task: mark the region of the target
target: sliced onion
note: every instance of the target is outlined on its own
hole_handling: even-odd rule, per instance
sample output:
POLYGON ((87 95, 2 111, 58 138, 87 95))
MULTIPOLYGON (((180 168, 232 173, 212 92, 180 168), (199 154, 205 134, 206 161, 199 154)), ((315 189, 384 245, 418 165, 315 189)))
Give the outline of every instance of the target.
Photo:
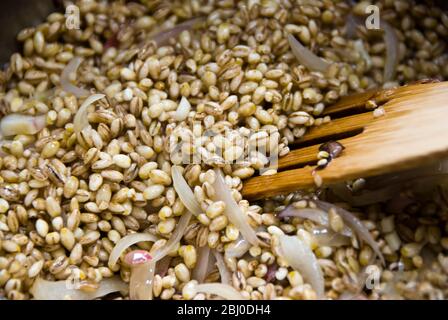
POLYGON ((203 283, 207 275, 210 257, 210 247, 207 245, 204 246, 199 248, 198 251, 198 259, 194 270, 193 271, 192 275, 192 279, 197 280, 199 284, 200 283, 203 283))
POLYGON ((360 239, 365 241, 366 243, 370 245, 373 250, 380 259, 383 265, 385 264, 384 258, 380 250, 378 245, 371 235, 369 231, 360 220, 356 217, 350 212, 344 209, 324 201, 319 200, 315 200, 315 202, 319 208, 328 211, 333 208, 341 217, 350 228, 357 234, 360 239))
MULTIPOLYGON (((347 293, 345 296, 346 299, 359 300, 359 297, 364 295, 363 290, 367 282, 367 278, 369 277, 369 273, 367 271, 368 266, 366 266, 356 275, 351 276, 353 275, 348 274, 347 276, 350 283, 351 284, 347 284, 347 290, 350 286, 352 292, 351 293, 351 298, 347 293)), ((373 260, 372 258, 368 264, 369 265, 371 265, 374 261, 374 257, 373 260)))
POLYGON ((204 21, 205 21, 205 17, 198 17, 186 21, 174 26, 174 27, 164 30, 161 31, 153 36, 152 39, 156 42, 159 47, 167 44, 170 39, 178 37, 182 32, 188 30, 192 29, 196 27, 204 21))
POLYGON ((310 220, 319 224, 327 226, 328 224, 328 213, 320 209, 314 208, 296 208, 291 205, 286 208, 278 214, 279 219, 280 218, 293 217, 297 217, 310 220))
MULTIPOLYGON (((380 23, 384 32, 384 40, 386 48, 386 60, 384 68, 384 83, 391 81, 395 78, 396 70, 398 65, 399 51, 399 43, 397 35, 395 30, 390 24, 383 20, 381 20, 380 23)), ((349 14, 346 19, 347 22, 346 27, 346 33, 349 38, 354 38, 356 34, 356 30, 357 26, 361 23, 361 19, 355 17, 351 14, 349 14)))
POLYGON ((155 235, 147 233, 134 233, 126 236, 120 239, 115 246, 111 252, 109 257, 108 266, 111 268, 113 268, 117 262, 124 251, 128 248, 137 243, 148 241, 155 242, 159 239, 155 235))
MULTIPOLYGON (((131 288, 137 292, 141 292, 138 290, 147 290, 141 293, 142 296, 148 297, 149 287, 152 287, 152 281, 156 267, 156 263, 165 257, 168 253, 172 251, 175 246, 182 238, 187 228, 192 215, 190 212, 186 212, 181 217, 175 230, 167 243, 153 254, 151 262, 144 270, 137 270, 136 279, 146 277, 145 279, 146 287, 138 287, 136 285, 131 288)), ((148 234, 138 234, 143 236, 136 236, 133 234, 126 237, 134 236, 129 239, 124 238, 119 241, 112 251, 108 263, 109 267, 113 267, 116 263, 124 250, 134 244, 143 241, 157 241, 157 239, 154 235, 148 234)), ((151 290, 151 296, 152 294, 152 288, 151 290)))
POLYGON ((173 184, 174 188, 180 199, 184 205, 189 211, 195 215, 198 215, 202 213, 202 210, 191 189, 186 181, 182 175, 181 167, 177 166, 173 166, 171 169, 172 178, 173 180, 173 184))
POLYGON ((308 69, 311 71, 316 71, 326 73, 331 65, 330 63, 317 56, 312 52, 304 46, 292 35, 288 33, 288 41, 294 55, 300 64, 304 65, 308 69))
POLYGON ((339 233, 337 233, 327 228, 315 228, 312 233, 313 237, 316 242, 320 247, 323 246, 338 247, 343 246, 350 245, 350 238, 339 233))
POLYGON ((225 250, 225 257, 229 259, 235 258, 239 258, 241 257, 250 249, 251 245, 247 240, 241 237, 237 239, 235 243, 228 245, 226 249, 225 250))
POLYGON ((74 118, 74 130, 76 133, 80 133, 84 128, 89 127, 90 127, 90 125, 88 121, 87 110, 89 106, 98 100, 99 100, 105 97, 105 95, 103 94, 93 94, 88 97, 82 104, 78 110, 74 118))
POLYGON ((131 272, 129 287, 130 288, 129 293, 131 300, 152 300, 153 294, 153 282, 156 266, 155 262, 149 260, 148 262, 132 267, 131 272))
POLYGON ((197 292, 203 293, 206 294, 211 294, 219 296, 227 300, 245 300, 243 296, 236 289, 229 285, 220 283, 206 283, 202 284, 198 284, 196 287, 197 292))
POLYGON ((104 296, 113 292, 121 292, 124 294, 128 292, 128 284, 122 281, 120 277, 116 276, 115 277, 103 279, 99 284, 98 289, 93 292, 88 292, 77 289, 69 289, 66 280, 56 281, 49 281, 39 278, 35 280, 33 286, 29 289, 35 300, 92 300, 104 296))
POLYGON ((185 212, 179 220, 176 228, 167 243, 161 248, 154 253, 153 254, 153 259, 152 261, 156 262, 162 259, 169 253, 170 253, 177 244, 181 240, 184 235, 192 216, 191 212, 185 212))
POLYGON ((355 38, 357 32, 357 28, 360 23, 359 22, 359 18, 356 17, 351 13, 347 15, 346 20, 346 26, 345 24, 346 34, 347 38, 351 39, 355 38))
POLYGON ((399 49, 399 43, 396 32, 392 26, 384 21, 380 21, 383 26, 384 34, 384 39, 386 47, 386 60, 384 70, 384 82, 392 81, 395 77, 397 67, 398 63, 399 49))
POLYGON ((78 57, 74 57, 67 65, 62 72, 60 80, 61 86, 64 91, 71 93, 74 95, 79 98, 88 96, 90 93, 88 90, 78 87, 72 84, 70 80, 70 76, 73 74, 76 74, 77 70, 82 62, 83 60, 82 58, 78 57))
POLYGON ((35 116, 20 114, 10 114, 0 119, 0 134, 3 136, 12 136, 20 134, 31 135, 36 134, 44 128, 46 124, 46 115, 35 116))
POLYGON ((303 276, 305 281, 309 283, 315 291, 319 299, 324 299, 324 280, 322 271, 314 254, 307 244, 302 241, 296 236, 279 235, 279 239, 280 249, 282 257, 286 260, 291 267, 299 272, 303 276))
POLYGON ((221 279, 221 283, 231 285, 231 273, 228 268, 221 254, 216 250, 212 250, 213 254, 214 255, 216 259, 216 263, 221 279))
POLYGON ((182 96, 181 100, 177 109, 174 117, 176 121, 183 121, 186 119, 188 115, 191 110, 191 105, 186 97, 182 96))
POLYGON ((359 39, 354 42, 354 49, 358 52, 361 57, 366 63, 367 70, 371 68, 372 64, 372 60, 364 45, 364 43, 363 41, 359 39))
POLYGON ((126 255, 124 260, 126 264, 130 266, 131 270, 130 281, 129 285, 130 289, 130 300, 152 300, 153 292, 153 282, 156 264, 152 260, 152 258, 148 251, 144 250, 135 250, 130 252, 126 255))
POLYGON ((226 184, 223 177, 222 173, 220 169, 215 169, 216 177, 215 181, 213 185, 215 192, 215 200, 223 201, 226 205, 224 213, 232 224, 240 231, 242 235, 248 242, 254 246, 262 245, 257 236, 254 230, 250 225, 248 221, 248 217, 244 214, 234 199, 231 193, 230 189, 226 184))
MULTIPOLYGON (((307 219, 324 226, 329 227, 329 223, 328 212, 322 210, 318 208, 295 208, 292 204, 285 209, 277 215, 281 218, 290 217, 298 217, 303 219, 307 219)), ((352 236, 352 231, 348 227, 344 226, 343 230, 340 232, 344 235, 350 237, 352 236)))

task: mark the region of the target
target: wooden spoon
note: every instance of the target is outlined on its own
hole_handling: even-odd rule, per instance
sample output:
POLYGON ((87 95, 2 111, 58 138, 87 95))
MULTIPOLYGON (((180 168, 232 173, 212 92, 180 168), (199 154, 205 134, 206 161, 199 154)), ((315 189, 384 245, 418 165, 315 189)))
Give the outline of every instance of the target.
POLYGON ((416 167, 448 156, 448 82, 426 82, 384 90, 374 90, 342 98, 338 103, 327 108, 324 114, 333 117, 330 123, 311 128, 304 137, 294 142, 291 147, 296 149, 279 159, 278 174, 252 177, 244 182, 242 193, 244 198, 254 200, 287 193, 300 189, 316 188, 315 180, 321 180, 323 186, 363 177, 368 177, 416 167), (336 140, 346 147, 339 157, 333 159, 325 169, 316 170, 317 156, 319 147, 323 142, 336 140), (367 110, 366 105, 367 101, 373 101, 384 108, 385 115, 375 118, 371 110, 367 110), (313 172, 319 176, 314 178, 313 172))

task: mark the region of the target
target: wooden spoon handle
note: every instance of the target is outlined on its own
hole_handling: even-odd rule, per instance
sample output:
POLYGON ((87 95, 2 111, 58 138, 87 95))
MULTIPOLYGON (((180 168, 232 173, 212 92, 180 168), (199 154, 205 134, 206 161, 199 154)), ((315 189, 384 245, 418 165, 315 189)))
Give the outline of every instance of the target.
MULTIPOLYGON (((372 112, 368 112, 338 119, 326 125, 312 129, 299 143, 314 143, 318 140, 327 140, 335 135, 361 129, 360 134, 341 140, 342 144, 346 147, 341 156, 335 159, 323 170, 315 171, 317 175, 313 175, 314 168, 309 166, 281 172, 271 176, 261 176, 251 178, 245 181, 242 193, 247 200, 271 197, 279 194, 291 192, 298 189, 312 189, 317 181, 322 180, 324 186, 361 177, 368 177, 413 168, 446 157, 448 153, 448 82, 436 83, 411 85, 380 93, 379 98, 388 102, 382 106, 387 113, 383 116, 375 119, 372 112)), ((292 168, 314 162, 313 152, 317 155, 318 146, 314 145, 292 152, 279 161, 279 169, 292 168)))

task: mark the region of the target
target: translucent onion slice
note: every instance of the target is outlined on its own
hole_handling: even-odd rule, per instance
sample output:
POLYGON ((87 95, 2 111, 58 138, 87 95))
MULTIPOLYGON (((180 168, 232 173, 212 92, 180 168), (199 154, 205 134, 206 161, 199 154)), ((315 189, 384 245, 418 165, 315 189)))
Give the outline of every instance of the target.
MULTIPOLYGON (((380 20, 381 27, 384 32, 384 40, 386 48, 386 60, 384 68, 384 82, 392 81, 395 77, 396 71, 398 65, 399 51, 399 43, 397 35, 395 30, 390 24, 383 20, 380 20)), ((346 35, 350 38, 354 38, 356 34, 356 29, 362 22, 361 18, 355 17, 351 14, 349 14, 346 19, 346 35)))
MULTIPOLYGON (((329 227, 329 223, 328 212, 317 208, 295 208, 292 204, 286 208, 286 209, 279 213, 278 217, 282 218, 289 217, 298 217, 303 219, 307 219, 326 227, 329 227)), ((351 237, 353 233, 346 225, 340 233, 348 237, 351 237)))
POLYGON ((210 257, 210 247, 207 245, 204 246, 199 248, 198 251, 198 258, 196 266, 192 274, 192 278, 200 283, 204 282, 205 279, 207 275, 210 257))
POLYGON ((236 289, 229 285, 220 283, 207 283, 203 284, 198 284, 196 287, 197 292, 203 293, 206 294, 211 294, 219 296, 227 300, 245 300, 244 298, 236 289))
POLYGON ((0 134, 3 136, 12 136, 21 134, 28 135, 33 135, 39 132, 45 127, 46 123, 46 115, 35 116, 20 114, 10 114, 0 119, 0 134))
POLYGON ((153 259, 152 261, 156 262, 164 258, 167 254, 171 252, 176 245, 181 240, 184 235, 192 216, 192 212, 185 212, 179 220, 176 228, 167 243, 161 248, 154 253, 153 254, 153 259))
MULTIPOLYGON (((146 277, 145 283, 147 284, 146 288, 133 288, 136 290, 149 290, 148 287, 152 285, 152 281, 156 267, 156 263, 166 257, 167 254, 172 251, 174 247, 181 239, 185 233, 192 215, 189 211, 182 215, 174 232, 166 244, 154 253, 153 252, 151 263, 145 270, 147 270, 136 274, 136 279, 146 277)), ((140 234, 146 236, 135 236, 132 238, 123 241, 126 237, 120 240, 114 248, 111 253, 108 264, 111 268, 115 265, 124 250, 134 244, 143 241, 156 241, 157 239, 154 235, 148 234, 140 234)), ((142 296, 148 296, 146 291, 142 296)), ((127 236, 133 236, 135 234, 127 236)))
POLYGON ((182 97, 178 107, 174 116, 175 120, 178 121, 184 121, 187 117, 189 113, 191 110, 191 105, 186 97, 182 97))
POLYGON ((129 286, 129 292, 131 300, 152 300, 153 294, 153 281, 156 267, 155 262, 149 260, 149 262, 136 266, 132 267, 129 286))
POLYGON ((103 94, 93 94, 88 97, 82 104, 78 110, 74 118, 74 130, 76 133, 80 133, 84 128, 89 127, 90 127, 90 125, 88 121, 87 110, 89 106, 98 100, 99 100, 105 97, 105 95, 103 94))
POLYGON ((216 177, 215 181, 213 185, 215 192, 215 200, 219 200, 224 202, 226 206, 224 213, 228 218, 231 223, 240 231, 242 235, 248 242, 254 246, 262 245, 261 241, 258 239, 256 234, 254 230, 250 225, 248 221, 248 217, 244 214, 234 199, 232 195, 229 187, 225 184, 224 178, 220 169, 215 169, 216 177))
POLYGON ((344 209, 324 201, 319 200, 315 200, 315 202, 319 208, 328 211, 332 208, 339 214, 344 221, 358 236, 362 240, 369 244, 373 250, 380 259, 383 265, 385 264, 384 258, 380 250, 378 245, 371 235, 369 231, 360 220, 356 217, 350 212, 344 209))
POLYGON ((203 22, 205 21, 205 17, 197 17, 178 24, 171 28, 161 31, 153 36, 152 39, 156 42, 159 47, 167 44, 171 38, 176 38, 184 31, 193 29, 199 26, 203 22))
POLYGON ((279 235, 279 239, 280 249, 282 257, 286 260, 291 267, 299 272, 303 276, 305 281, 309 283, 315 291, 319 299, 324 299, 324 280, 322 271, 314 254, 307 244, 302 241, 296 236, 279 235))
MULTIPOLYGON (((348 282, 351 283, 346 285, 351 288, 353 292, 352 293, 353 298, 351 299, 357 300, 356 296, 361 295, 363 295, 363 290, 365 286, 367 283, 367 277, 368 279, 370 273, 367 272, 367 270, 368 266, 366 266, 357 274, 348 275, 348 282)), ((371 259, 368 265, 370 265, 374 262, 375 258, 371 259)))
POLYGON ((362 58, 366 63, 367 70, 369 70, 371 68, 372 64, 372 60, 369 54, 366 49, 363 41, 359 39, 354 42, 354 49, 359 53, 362 58))
POLYGON ((386 60, 384 70, 384 82, 392 81, 395 77, 396 71, 398 65, 399 47, 399 43, 396 32, 392 26, 385 21, 381 21, 382 27, 384 31, 384 39, 386 47, 386 60))
POLYGON ((304 65, 305 67, 311 71, 317 71, 322 73, 326 73, 331 65, 330 63, 317 56, 312 52, 304 46, 292 35, 288 33, 288 41, 292 51, 294 55, 300 64, 304 65))
POLYGON ((72 74, 76 74, 77 70, 82 62, 84 60, 80 57, 74 57, 67 65, 62 72, 60 80, 61 86, 64 91, 71 93, 77 97, 79 98, 88 96, 90 93, 88 90, 78 87, 72 84, 70 78, 72 74))
POLYGON ((134 233, 126 236, 120 239, 115 246, 111 252, 109 257, 108 266, 111 268, 113 268, 117 262, 124 251, 128 248, 137 243, 142 242, 150 241, 155 242, 159 239, 155 235, 147 233, 134 233))
POLYGON ((351 14, 348 14, 346 18, 346 22, 345 29, 347 38, 351 39, 355 38, 357 32, 357 28, 359 25, 359 18, 350 13, 351 14))
POLYGON ((319 209, 309 208, 296 208, 291 205, 286 208, 278 214, 278 218, 293 217, 297 217, 310 220, 319 224, 327 226, 328 224, 328 213, 324 211, 319 209))
POLYGON ((228 268, 221 254, 216 250, 212 250, 213 254, 214 255, 216 259, 216 263, 221 279, 221 283, 231 285, 231 273, 228 268))
POLYGON ((181 167, 177 166, 173 166, 171 170, 174 188, 180 199, 186 208, 195 215, 198 215, 203 212, 191 189, 186 181, 182 175, 182 171, 181 167))
POLYGON ((337 247, 346 246, 351 244, 350 238, 339 233, 337 233, 327 228, 315 228, 312 232, 313 237, 316 242, 320 247, 322 246, 337 247))
POLYGON ((120 277, 116 276, 115 277, 103 279, 99 284, 99 288, 93 292, 88 292, 77 289, 69 289, 66 280, 58 281, 49 281, 39 278, 35 280, 33 286, 29 289, 35 300, 92 300, 104 296, 113 292, 121 292, 125 295, 128 291, 128 284, 122 281, 120 277))

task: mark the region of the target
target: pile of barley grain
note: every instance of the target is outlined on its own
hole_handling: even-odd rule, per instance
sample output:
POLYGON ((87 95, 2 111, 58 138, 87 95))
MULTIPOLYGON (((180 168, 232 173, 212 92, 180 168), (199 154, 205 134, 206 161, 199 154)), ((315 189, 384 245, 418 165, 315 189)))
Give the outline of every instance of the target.
MULTIPOLYGON (((257 173, 267 161, 261 154, 250 154, 244 163, 225 164, 241 156, 249 142, 247 131, 260 131, 254 139, 265 145, 273 134, 281 140, 275 153, 282 157, 289 152, 288 144, 304 135, 309 127, 323 125, 332 119, 322 116, 323 109, 342 96, 382 84, 386 50, 383 38, 360 32, 372 63, 370 67, 354 47, 354 40, 345 37, 344 27, 347 13, 363 12, 364 2, 351 9, 343 0, 149 1, 138 2, 78 0, 82 22, 80 30, 67 30, 63 13, 53 13, 39 26, 23 30, 17 37, 23 46, 22 51, 14 54, 5 70, 0 73, 0 112, 2 116, 15 113, 34 115, 46 114, 46 127, 36 134, 19 134, 3 140, 0 167, 0 297, 11 299, 32 299, 29 289, 37 277, 55 281, 66 279, 74 273, 91 287, 118 273, 124 281, 129 281, 130 269, 120 263, 111 269, 108 265, 110 252, 122 237, 134 232, 151 232, 159 237, 159 241, 141 243, 137 246, 152 253, 164 245, 186 210, 172 186, 171 166, 183 161, 170 152, 173 142, 181 141, 181 150, 188 154, 200 153, 205 162, 185 166, 184 175, 203 211, 192 220, 182 241, 170 254, 172 258, 167 274, 154 277, 153 297, 164 299, 206 299, 202 293, 191 296, 184 289, 196 265, 199 247, 208 246, 220 252, 237 244, 241 232, 223 214, 226 203, 213 200, 214 167, 221 167, 235 198, 266 247, 251 247, 244 258, 226 260, 234 286, 244 297, 252 299, 311 299, 317 296, 311 286, 277 254, 272 238, 276 232, 309 234, 315 225, 302 219, 280 220, 275 215, 287 205, 299 201, 303 207, 310 205, 309 197, 296 193, 252 204, 240 197, 243 180, 257 173), (87 116, 92 128, 87 134, 76 135, 73 119, 83 101, 62 90, 60 82, 62 70, 75 56, 84 58, 76 80, 78 86, 106 95, 87 116), (320 56, 336 63, 328 75, 309 71, 295 60, 286 37, 289 32, 320 56), (147 40, 160 30, 200 15, 207 18, 200 28, 184 32, 161 47, 147 40), (186 116, 176 120, 176 111, 182 97, 188 98, 191 108, 186 116), (213 137, 202 137, 201 132, 208 129, 219 133, 213 137), (188 137, 196 137, 200 144, 193 145, 188 137)), ((353 209, 363 221, 387 258, 387 266, 381 276, 381 289, 396 282, 395 290, 378 290, 365 293, 372 299, 386 298, 391 292, 394 297, 439 299, 447 297, 448 257, 448 236, 447 209, 435 195, 426 199, 417 199, 412 207, 395 215, 387 214, 382 203, 353 209), (420 252, 423 242, 439 255, 429 266, 420 252), (404 264, 406 272, 396 280, 393 269, 404 264)), ((448 16, 439 10, 409 1, 378 1, 383 18, 391 23, 397 31, 400 50, 396 81, 402 83, 424 78, 448 76, 445 38, 448 33, 448 16)), ((323 270, 327 298, 338 299, 341 294, 357 292, 357 281, 373 254, 370 247, 353 239, 351 245, 339 247, 317 246, 313 248, 323 270)), ((332 229, 341 230, 341 218, 330 214, 332 229)), ((207 277, 206 281, 219 281, 219 274, 215 268, 207 277)))

